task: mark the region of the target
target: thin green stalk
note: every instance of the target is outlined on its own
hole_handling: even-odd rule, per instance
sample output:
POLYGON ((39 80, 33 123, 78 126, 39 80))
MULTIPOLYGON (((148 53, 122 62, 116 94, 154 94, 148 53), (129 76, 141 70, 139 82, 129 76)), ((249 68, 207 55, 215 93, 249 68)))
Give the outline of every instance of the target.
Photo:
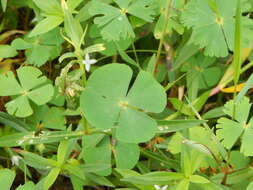
MULTIPOLYGON (((239 79, 241 71, 241 9, 240 0, 237 0, 236 20, 235 23, 235 34, 234 41, 235 45, 234 50, 234 55, 233 64, 235 69, 234 78, 234 86, 237 86, 239 79)), ((236 95, 236 89, 234 92, 234 98, 236 95)))
MULTIPOLYGON (((137 49, 133 50, 127 50, 124 52, 129 53, 134 53, 132 52, 141 53, 156 53, 159 51, 157 50, 152 50, 140 49, 137 49)), ((99 62, 105 59, 112 57, 113 56, 104 56, 98 59, 96 60, 99 62)), ((162 51, 161 50, 161 54, 166 54, 166 52, 162 51)))
POLYGON ((134 43, 132 43, 133 52, 137 63, 139 66, 139 61, 138 57, 134 43))
MULTIPOLYGON (((234 50, 234 54, 233 65, 235 70, 234 77, 234 83, 235 89, 237 86, 239 80, 241 67, 241 4, 240 0, 237 0, 236 18, 235 21, 235 34, 234 41, 235 45, 234 50)), ((234 100, 233 113, 233 117, 234 119, 236 108, 235 102, 234 100)), ((233 97, 234 97, 235 100, 237 94, 237 90, 236 88, 234 91, 233 97)))
MULTIPOLYGON (((155 67, 154 71, 155 71, 159 62, 160 56, 162 51, 164 40, 164 39, 166 32, 168 24, 169 16, 170 16, 169 13, 170 8, 172 4, 172 0, 167 0, 167 2, 165 12, 165 23, 162 33, 160 40, 157 54, 156 59, 155 67)), ((153 74, 155 74, 154 72, 153 74)))

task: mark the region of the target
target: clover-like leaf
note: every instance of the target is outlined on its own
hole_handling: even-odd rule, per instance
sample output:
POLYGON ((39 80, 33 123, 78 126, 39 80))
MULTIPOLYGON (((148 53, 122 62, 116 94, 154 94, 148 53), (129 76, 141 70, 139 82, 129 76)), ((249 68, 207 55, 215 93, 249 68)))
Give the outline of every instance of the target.
POLYGON ((217 136, 221 141, 222 139, 222 143, 227 149, 231 149, 236 142, 241 136, 241 146, 240 151, 246 156, 252 156, 253 154, 253 149, 251 145, 251 143, 253 136, 253 118, 251 118, 248 122, 248 117, 251 105, 248 98, 244 97, 240 102, 235 103, 232 100, 227 103, 226 103, 225 107, 224 112, 233 118, 234 118, 234 120, 226 118, 221 118, 218 120, 218 124, 215 126, 218 128, 217 132, 217 136))
POLYGON ((13 40, 11 45, 14 49, 19 50, 25 50, 25 53, 27 57, 27 60, 28 64, 34 65, 39 67, 45 64, 47 61, 55 59, 60 53, 62 48, 61 45, 63 41, 63 39, 60 34, 60 30, 59 28, 55 28, 55 29, 51 31, 36 37, 30 38, 26 35, 24 39, 18 38, 14 40, 13 40))
POLYGON ((116 128, 116 138, 121 141, 131 143, 145 142, 153 137, 156 131, 157 125, 156 121, 150 117, 147 113, 152 112, 157 113, 162 112, 166 105, 166 94, 163 88, 153 77, 150 73, 142 71, 139 73, 133 85, 129 91, 129 87, 132 76, 132 70, 128 66, 121 64, 109 64, 98 69, 91 75, 87 83, 87 87, 83 92, 80 99, 80 103, 81 109, 84 113, 88 121, 97 128, 103 129, 116 128))
POLYGON ((202 54, 198 54, 189 59, 186 64, 184 64, 181 70, 182 71, 186 72, 187 85, 188 93, 190 99, 193 100, 197 97, 198 93, 198 91, 203 89, 207 89, 213 86, 218 83, 221 75, 221 68, 215 65, 214 64, 214 63, 216 59, 213 57, 207 57, 202 54))
POLYGON ((29 123, 32 127, 32 128, 36 129, 37 127, 41 128, 45 128, 61 130, 65 130, 67 128, 65 127, 66 121, 63 112, 65 111, 57 107, 50 107, 50 108, 46 105, 42 105, 44 106, 39 106, 34 109, 34 114, 30 117, 28 119, 29 123))
POLYGON ((127 0, 114 0, 119 7, 120 8, 116 8, 112 6, 97 0, 93 0, 90 6, 89 11, 90 15, 94 16, 97 15, 103 15, 94 19, 95 24, 102 28, 101 33, 104 39, 110 41, 117 41, 121 38, 134 37, 135 35, 131 25, 126 14, 130 14, 134 16, 144 20, 150 23, 153 19, 152 15, 154 14, 153 8, 150 5, 152 1, 150 0, 139 0, 135 1, 127 0))
MULTIPOLYGON (((191 0, 187 5, 185 10, 182 15, 182 20, 184 25, 189 28, 193 29, 192 35, 190 41, 197 45, 201 48, 205 48, 204 54, 209 56, 224 57, 228 55, 228 51, 234 48, 235 19, 234 19, 236 7, 236 0, 221 0, 215 1, 216 6, 213 9, 210 5, 208 0, 191 0)), ((246 17, 242 17, 242 30, 246 35, 242 35, 242 41, 244 46, 247 46, 251 40, 252 31, 250 26, 252 26, 252 21, 246 17)))
POLYGON ((42 72, 38 69, 30 66, 26 66, 18 69, 17 71, 18 81, 14 76, 13 72, 8 72, 5 74, 0 75, 0 96, 13 96, 13 99, 5 105, 7 109, 8 113, 14 115, 18 117, 26 117, 32 114, 33 111, 30 105, 30 101, 31 101, 38 105, 42 105, 50 101, 54 94, 54 88, 50 83, 49 85, 46 76, 42 76, 42 72))

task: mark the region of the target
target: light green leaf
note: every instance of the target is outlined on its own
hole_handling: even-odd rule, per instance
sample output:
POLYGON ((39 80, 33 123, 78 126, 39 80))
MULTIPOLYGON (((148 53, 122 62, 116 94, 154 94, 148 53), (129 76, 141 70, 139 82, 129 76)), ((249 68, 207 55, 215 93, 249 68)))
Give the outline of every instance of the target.
POLYGON ((164 105, 166 104, 166 98, 164 95, 164 89, 161 85, 157 85, 157 81, 153 78, 151 74, 146 72, 140 72, 136 79, 134 83, 134 85, 130 90, 127 96, 127 100, 131 106, 135 106, 147 112, 159 113, 160 111, 164 109, 164 105), (158 101, 151 101, 152 99, 158 101), (145 96, 142 95, 146 94, 145 95, 145 96))
POLYGON ((0 172, 0 187, 5 190, 10 190, 11 187, 14 180, 15 176, 16 175, 14 171, 7 169, 1 169, 0 172))
POLYGON ((120 113, 119 121, 119 125, 116 132, 116 138, 124 142, 138 143, 147 141, 155 135, 157 123, 150 117, 144 113, 131 109, 122 109, 120 113), (143 130, 144 131, 146 132, 144 134, 143 130))
POLYGON ((251 182, 247 187, 247 189, 245 190, 253 190, 253 182, 251 182))
MULTIPOLYGON (((234 46, 235 20, 234 18, 236 9, 236 4, 237 0, 230 0, 216 1, 217 5, 217 11, 215 12, 209 5, 207 0, 191 0, 187 5, 185 10, 182 15, 182 20, 184 25, 188 27, 193 29, 193 31, 190 42, 196 44, 201 48, 205 48, 204 53, 209 56, 224 57, 228 55, 228 50, 233 50, 234 46)), ((248 34, 252 32, 248 27, 253 23, 246 17, 242 17, 242 31, 248 34)), ((244 35, 242 41, 247 42, 243 44, 247 47, 251 40, 249 37, 251 35, 244 35)))
POLYGON ((218 124, 216 125, 218 130, 217 131, 217 136, 221 141, 222 139, 222 143, 226 148, 231 149, 232 147, 241 135, 244 129, 243 130, 243 125, 240 124, 234 121, 230 120, 226 118, 221 118, 218 120, 218 124))
POLYGON ((252 156, 253 154, 253 150, 251 146, 250 145, 252 137, 253 139, 253 134, 252 130, 253 126, 253 118, 251 118, 248 122, 248 117, 251 106, 251 105, 248 98, 244 97, 241 101, 235 102, 232 100, 226 103, 225 106, 224 112, 228 115, 233 118, 234 115, 234 120, 225 118, 221 118, 218 120, 218 124, 216 126, 218 130, 217 131, 217 136, 221 141, 222 139, 222 143, 226 148, 231 149, 238 139, 242 136, 241 141, 241 146, 240 151, 246 156, 252 156))
POLYGON ((82 4, 82 0, 67 0, 67 6, 72 10, 73 10, 78 7, 78 4, 79 6, 81 2, 82 4))
POLYGON ((28 132, 16 133, 9 135, 7 135, 0 137, 0 147, 11 147, 27 145, 38 144, 48 143, 57 142, 68 139, 75 138, 79 138, 84 135, 82 131, 71 132, 67 131, 45 131, 40 134, 35 136, 35 132, 28 132))
POLYGON ((251 106, 250 102, 248 98, 244 97, 241 101, 235 102, 232 100, 227 102, 224 107, 224 113, 228 115, 238 121, 242 123, 247 122, 250 111, 251 106))
POLYGON ((181 173, 171 172, 153 172, 139 176, 136 176, 126 177, 121 180, 123 181, 130 182, 130 183, 142 185, 156 185, 154 184, 161 185, 167 185, 169 182, 170 181, 183 179, 184 177, 185 176, 181 173))
POLYGON ((185 179, 181 181, 177 186, 175 190, 188 190, 189 186, 190 183, 188 179, 185 179))
POLYGON ((1 0, 1 5, 4 12, 6 11, 7 5, 7 0, 1 0))
POLYGON ((0 58, 6 58, 13 57, 17 55, 17 52, 14 48, 9 45, 0 45, 0 58))
POLYGON ((201 184, 205 183, 209 183, 211 182, 207 179, 201 176, 197 175, 191 175, 189 179, 191 181, 189 182, 196 183, 201 183, 201 184))
POLYGON ((88 80, 86 89, 82 93, 80 102, 81 108, 89 122, 96 127, 103 129, 116 127, 116 137, 121 141, 131 143, 135 143, 147 141, 154 136, 157 124, 152 118, 148 116, 145 112, 162 112, 166 104, 166 96, 165 92, 158 82, 157 83, 150 73, 142 71, 139 74, 128 94, 127 93, 132 74, 131 70, 127 65, 111 64, 100 68, 95 71, 88 80), (145 135, 141 132, 145 130, 145 135))
POLYGON ((4 124, 4 125, 12 128, 20 132, 25 132, 31 129, 30 128, 24 121, 23 121, 19 119, 18 119, 15 117, 4 112, 0 112, 0 123, 4 124))
MULTIPOLYGON (((105 136, 98 144, 94 146, 90 146, 86 147, 86 142, 89 142, 91 138, 92 139, 98 137, 99 139, 99 135, 95 134, 96 135, 85 136, 84 139, 84 145, 83 158, 87 164, 101 164, 110 165, 111 163, 111 155, 110 140, 108 136, 105 136)), ((108 168, 102 171, 93 172, 99 175, 104 176, 110 175, 111 171, 111 168, 108 168)))
POLYGON ((44 0, 43 2, 39 0, 33 0, 33 1, 36 5, 38 7, 44 12, 48 14, 52 14, 54 15, 58 13, 58 14, 61 13, 61 7, 58 1, 56 0, 44 0))
POLYGON ((35 186, 33 182, 29 181, 30 182, 27 182, 23 185, 17 186, 19 187, 15 190, 34 190, 35 186))
POLYGON ((49 173, 44 179, 43 188, 43 190, 47 190, 53 185, 57 178, 60 173, 61 169, 59 168, 53 168, 49 173))
POLYGON ((137 163, 138 162, 140 153, 139 146, 135 144, 123 143, 119 141, 118 141, 115 147, 115 156, 116 164, 117 168, 126 169, 132 169, 137 163))
POLYGON ((65 19, 61 16, 49 16, 47 17, 38 23, 35 27, 31 32, 29 35, 29 37, 37 36, 37 35, 45 33, 60 25, 63 21, 65 19))
POLYGON ((32 108, 31 107, 28 98, 24 96, 20 96, 5 104, 7 111, 9 114, 14 115, 18 117, 26 117, 32 114, 33 112, 32 108))
POLYGON ((14 75, 13 72, 8 72, 5 74, 0 74, 0 85, 1 83, 0 92, 0 96, 8 96, 17 95, 21 93, 22 91, 22 89, 16 80, 14 75))
POLYGON ((13 100, 7 103, 6 106, 8 113, 9 113, 18 117, 26 117, 32 114, 33 111, 30 105, 29 99, 38 105, 44 104, 51 100, 54 94, 54 89, 52 85, 47 83, 47 78, 44 76, 42 76, 42 72, 38 69, 30 66, 25 66, 17 69, 17 74, 20 85, 14 77, 13 73, 9 72, 5 75, 0 75, 0 81, 2 85, 0 87, 0 96, 4 96, 19 95, 13 98, 13 100), (10 84, 11 86, 14 89, 10 89, 10 84), (9 88, 8 86, 9 83, 9 88))
POLYGON ((96 0, 93 0, 90 6, 89 11, 90 15, 94 16, 97 15, 103 15, 94 19, 95 24, 102 28, 101 30, 101 34, 103 38, 109 41, 113 40, 117 41, 121 38, 134 37, 135 35, 133 31, 132 27, 126 15, 128 13, 144 20, 150 23, 153 19, 152 15, 154 14, 152 7, 150 6, 151 0, 138 0, 133 2, 129 0, 115 0, 115 1, 119 7, 119 9, 96 0))
POLYGON ((61 141, 59 144, 57 152, 57 161, 59 165, 62 165, 65 161, 67 158, 67 153, 70 143, 70 141, 63 140, 65 141, 61 141))
POLYGON ((62 6, 64 14, 64 26, 66 33, 71 40, 76 49, 77 48, 81 45, 82 41, 81 43, 83 32, 83 31, 82 27, 80 23, 76 18, 75 20, 71 12, 71 11, 68 6, 66 2, 65 4, 65 1, 62 1, 62 6))
POLYGON ((16 39, 12 41, 11 46, 17 50, 22 50, 32 48, 32 45, 24 40, 20 38, 16 38, 16 39))
POLYGON ((193 120, 189 119, 191 120, 163 120, 157 121, 159 127, 158 128, 158 132, 163 133, 174 132, 198 126, 204 123, 206 121, 202 120, 193 120))

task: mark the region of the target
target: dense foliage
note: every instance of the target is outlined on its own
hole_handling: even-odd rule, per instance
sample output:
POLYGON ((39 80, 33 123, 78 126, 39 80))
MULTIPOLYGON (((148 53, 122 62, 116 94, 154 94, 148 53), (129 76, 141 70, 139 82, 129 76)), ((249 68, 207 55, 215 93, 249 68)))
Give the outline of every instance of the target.
POLYGON ((0 25, 0 190, 60 190, 105 189, 128 190, 253 190, 253 170, 252 166, 253 146, 253 116, 251 112, 251 99, 253 78, 251 74, 253 63, 253 18, 253 0, 1 0, 0 25))

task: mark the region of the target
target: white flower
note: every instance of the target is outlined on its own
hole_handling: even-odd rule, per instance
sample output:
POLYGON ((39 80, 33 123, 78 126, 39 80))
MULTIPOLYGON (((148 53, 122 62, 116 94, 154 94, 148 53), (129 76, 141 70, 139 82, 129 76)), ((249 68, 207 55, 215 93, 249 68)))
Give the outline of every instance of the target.
POLYGON ((155 189, 158 190, 167 190, 168 186, 169 185, 166 185, 162 187, 158 185, 154 185, 155 189))
POLYGON ((22 159, 20 156, 12 156, 11 158, 11 162, 14 167, 14 165, 18 166, 19 164, 19 160, 22 159))
POLYGON ((83 60, 83 63, 85 66, 86 71, 89 72, 90 71, 90 67, 91 65, 96 63, 98 61, 94 59, 90 59, 89 54, 86 54, 85 56, 85 60, 83 60))

